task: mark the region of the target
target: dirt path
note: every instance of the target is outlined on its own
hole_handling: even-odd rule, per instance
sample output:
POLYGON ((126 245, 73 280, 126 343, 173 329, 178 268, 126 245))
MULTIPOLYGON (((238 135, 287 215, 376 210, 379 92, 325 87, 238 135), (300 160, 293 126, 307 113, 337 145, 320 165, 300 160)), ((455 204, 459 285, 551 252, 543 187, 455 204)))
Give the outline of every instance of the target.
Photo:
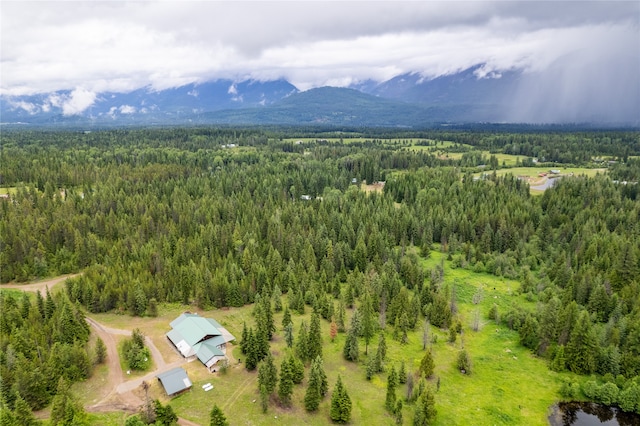
POLYGON ((237 389, 234 392, 228 400, 224 404, 221 408, 223 411, 236 402, 240 395, 243 394, 246 389, 256 381, 257 375, 254 377, 250 377, 242 383, 242 385, 237 389))
MULTIPOLYGON (((133 393, 140 387, 143 381, 153 380, 158 374, 181 365, 187 362, 184 358, 174 362, 167 364, 159 351, 150 338, 146 337, 146 341, 157 369, 139 378, 125 381, 122 369, 120 365, 116 339, 113 336, 130 336, 132 331, 112 328, 104 326, 88 316, 86 320, 94 330, 97 335, 103 340, 107 349, 107 357, 106 361, 109 372, 106 383, 103 388, 103 393, 99 402, 85 409, 90 412, 102 412, 123 411, 137 414, 144 401, 133 393)), ((184 426, 199 426, 198 424, 179 417, 178 424, 184 426)))
POLYGON ((26 291, 31 292, 36 292, 39 290, 44 294, 48 286, 50 291, 57 285, 63 282, 67 279, 76 277, 82 274, 69 274, 54 278, 36 282, 23 284, 12 283, 4 284, 0 285, 0 288, 13 289, 17 289, 26 291))

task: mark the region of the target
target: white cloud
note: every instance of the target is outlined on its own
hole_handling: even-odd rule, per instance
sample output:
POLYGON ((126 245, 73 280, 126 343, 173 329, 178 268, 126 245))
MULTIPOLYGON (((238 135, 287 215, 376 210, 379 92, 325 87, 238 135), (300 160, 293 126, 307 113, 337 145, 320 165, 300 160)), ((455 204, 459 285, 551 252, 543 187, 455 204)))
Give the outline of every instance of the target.
MULTIPOLYGON (((618 80, 621 71, 637 80, 640 73, 636 59, 640 48, 639 16, 640 2, 494 2, 476 1, 454 2, 242 2, 101 2, 75 1, 71 2, 3 2, 0 20, 2 44, 0 94, 30 94, 85 87, 66 102, 66 111, 72 115, 91 100, 90 94, 108 91, 124 92, 147 86, 155 90, 218 78, 288 79, 302 89, 328 84, 344 85, 369 79, 381 81, 405 72, 418 71, 428 78, 457 71, 483 62, 485 75, 516 68, 540 73, 568 54, 582 59, 630 53, 631 61, 615 61, 622 70, 603 65, 600 78, 604 80, 618 80)), ((51 99, 52 106, 62 101, 51 99)))
POLYGON ((77 88, 71 92, 69 96, 62 101, 62 105, 63 115, 67 116, 79 114, 83 112, 93 104, 96 98, 96 94, 83 88, 77 88))
POLYGON ((120 113, 123 114, 132 114, 136 112, 136 108, 132 106, 128 105, 121 105, 119 108, 120 113))

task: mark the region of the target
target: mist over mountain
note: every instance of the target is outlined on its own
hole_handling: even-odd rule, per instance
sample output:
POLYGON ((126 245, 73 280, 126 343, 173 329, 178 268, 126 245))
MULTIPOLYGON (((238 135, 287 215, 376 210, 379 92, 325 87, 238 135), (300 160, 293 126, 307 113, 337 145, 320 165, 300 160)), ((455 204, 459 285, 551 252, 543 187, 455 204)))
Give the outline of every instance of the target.
POLYGON ((637 78, 622 79, 614 84, 599 84, 598 74, 602 72, 597 63, 571 65, 572 58, 563 58, 562 62, 542 72, 524 72, 520 70, 497 71, 480 64, 459 72, 429 79, 416 72, 403 74, 382 82, 368 80, 356 83, 347 88, 323 87, 300 92, 295 86, 283 79, 271 81, 221 79, 157 91, 144 88, 125 93, 106 92, 96 93, 81 89, 25 96, 0 96, 0 122, 5 123, 24 123, 34 125, 92 124, 105 126, 159 124, 295 124, 420 127, 442 123, 504 122, 533 123, 593 123, 603 125, 639 125, 640 109, 640 90, 637 78))

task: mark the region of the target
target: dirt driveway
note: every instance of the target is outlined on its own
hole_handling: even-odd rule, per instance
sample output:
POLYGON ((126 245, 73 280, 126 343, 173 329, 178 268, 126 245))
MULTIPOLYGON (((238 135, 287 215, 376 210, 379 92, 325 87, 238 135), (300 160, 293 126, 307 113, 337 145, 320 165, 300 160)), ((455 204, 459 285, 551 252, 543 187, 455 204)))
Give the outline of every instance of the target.
POLYGON ((76 277, 82 274, 69 274, 45 280, 31 283, 17 284, 19 283, 12 283, 4 284, 0 285, 0 289, 16 289, 31 292, 37 292, 39 289, 44 296, 47 286, 50 291, 57 285, 63 282, 67 279, 76 277))

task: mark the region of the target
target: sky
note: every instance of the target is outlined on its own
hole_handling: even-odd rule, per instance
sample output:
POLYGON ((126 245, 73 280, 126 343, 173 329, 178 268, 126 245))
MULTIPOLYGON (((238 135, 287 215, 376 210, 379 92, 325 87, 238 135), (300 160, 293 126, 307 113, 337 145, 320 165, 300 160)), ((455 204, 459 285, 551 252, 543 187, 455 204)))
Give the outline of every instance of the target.
POLYGON ((500 71, 519 70, 538 77, 541 92, 559 93, 571 104, 582 90, 589 93, 581 102, 612 92, 634 98, 628 94, 640 89, 640 1, 551 2, 547 1, 455 1, 441 2, 419 1, 322 1, 254 1, 135 1, 4 1, 0 1, 0 95, 25 95, 70 89, 79 109, 94 101, 96 94, 107 91, 126 92, 142 87, 159 90, 191 83, 223 78, 241 81, 250 78, 261 80, 286 79, 301 90, 327 85, 345 86, 369 79, 381 82, 406 72, 417 72, 428 78, 457 72, 481 63, 487 75, 498 76, 500 71))

